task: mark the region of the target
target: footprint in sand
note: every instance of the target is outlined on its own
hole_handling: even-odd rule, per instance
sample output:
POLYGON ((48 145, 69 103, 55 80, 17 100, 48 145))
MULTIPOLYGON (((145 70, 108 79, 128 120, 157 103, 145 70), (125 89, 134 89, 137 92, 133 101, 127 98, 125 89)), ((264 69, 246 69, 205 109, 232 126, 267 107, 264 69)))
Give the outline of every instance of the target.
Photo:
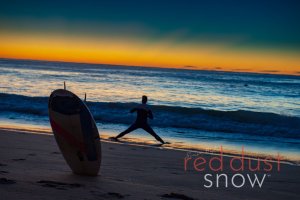
POLYGON ((27 160, 23 158, 20 158, 16 159, 11 159, 14 161, 23 161, 27 160))
POLYGON ((4 167, 8 165, 6 164, 0 163, 0 167, 4 167))
POLYGON ((7 171, 0 171, 0 174, 6 174, 10 172, 7 171))
POLYGON ((197 200, 197 199, 190 197, 187 196, 183 194, 175 193, 172 192, 172 193, 160 195, 160 197, 165 198, 173 199, 186 200, 197 200))
POLYGON ((37 183, 44 187, 54 188, 56 189, 63 190, 75 188, 83 187, 84 185, 77 183, 67 183, 54 181, 44 180, 40 180, 42 181, 38 181, 37 183))
POLYGON ((15 182, 17 181, 5 178, 0 178, 0 184, 9 185, 17 183, 15 182))
POLYGON ((127 194, 128 195, 123 195, 119 193, 115 192, 100 193, 96 191, 89 191, 93 194, 99 197, 106 199, 122 199, 126 197, 131 196, 127 194))
POLYGON ((28 154, 28 156, 35 156, 37 155, 33 153, 29 153, 31 154, 28 154))
POLYGON ((113 180, 121 182, 125 182, 124 181, 123 179, 113 179, 113 180))
POLYGON ((125 196, 130 196, 128 195, 123 195, 119 193, 113 192, 108 192, 107 195, 111 196, 109 197, 114 197, 120 199, 125 198, 125 196))

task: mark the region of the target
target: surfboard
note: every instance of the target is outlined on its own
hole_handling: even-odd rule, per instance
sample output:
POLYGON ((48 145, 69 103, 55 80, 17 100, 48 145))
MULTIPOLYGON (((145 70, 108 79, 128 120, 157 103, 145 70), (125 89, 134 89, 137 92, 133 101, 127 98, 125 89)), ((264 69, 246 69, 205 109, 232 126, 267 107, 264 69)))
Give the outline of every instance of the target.
POLYGON ((101 160, 101 146, 99 134, 94 119, 85 103, 80 98, 70 91, 63 89, 59 89, 52 92, 49 99, 48 106, 50 123, 57 143, 61 152, 68 165, 75 174, 84 175, 96 176, 100 170, 101 160))

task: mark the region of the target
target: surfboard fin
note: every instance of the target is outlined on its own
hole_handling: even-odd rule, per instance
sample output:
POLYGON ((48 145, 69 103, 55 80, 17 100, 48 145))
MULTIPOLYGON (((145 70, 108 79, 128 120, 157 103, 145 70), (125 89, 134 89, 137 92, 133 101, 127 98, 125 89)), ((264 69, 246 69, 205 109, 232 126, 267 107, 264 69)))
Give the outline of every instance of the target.
POLYGON ((86 101, 86 94, 85 92, 84 101, 85 103, 86 101))
POLYGON ((64 90, 66 90, 66 84, 64 80, 64 90))

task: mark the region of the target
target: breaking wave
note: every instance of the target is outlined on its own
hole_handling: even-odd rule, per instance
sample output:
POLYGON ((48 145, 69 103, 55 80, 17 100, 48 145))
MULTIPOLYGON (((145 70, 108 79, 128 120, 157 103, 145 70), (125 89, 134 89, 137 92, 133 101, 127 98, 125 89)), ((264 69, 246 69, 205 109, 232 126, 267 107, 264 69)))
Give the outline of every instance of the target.
MULTIPOLYGON (((210 110, 199 108, 192 108, 158 105, 150 106, 154 114, 154 120, 149 122, 153 125, 159 127, 188 128, 215 132, 234 133, 243 133, 247 134, 268 136, 290 138, 300 138, 300 118, 292 116, 279 115, 274 113, 247 111, 245 110, 230 111, 210 110)), ((32 97, 12 94, 0 93, 0 115, 4 115, 7 113, 11 113, 33 115, 44 117, 48 117, 48 111, 47 107, 48 101, 48 97, 32 97)), ((131 123, 135 120, 135 115, 129 113, 129 110, 138 104, 133 103, 111 102, 86 102, 96 121, 102 123, 127 124, 131 123)))

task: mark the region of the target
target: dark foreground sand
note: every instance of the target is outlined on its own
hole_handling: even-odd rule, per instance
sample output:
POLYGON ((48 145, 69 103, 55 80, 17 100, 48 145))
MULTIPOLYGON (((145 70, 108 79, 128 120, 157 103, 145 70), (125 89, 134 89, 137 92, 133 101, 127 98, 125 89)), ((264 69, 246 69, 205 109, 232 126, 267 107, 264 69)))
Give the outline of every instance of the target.
MULTIPOLYGON (((72 174, 61 154, 52 135, 40 135, 7 130, 0 130, 0 199, 6 200, 15 199, 82 199, 185 199, 271 199, 300 199, 300 167, 282 164, 280 172, 275 171, 268 173, 262 188, 256 187, 252 189, 248 181, 243 188, 234 188, 229 181, 228 189, 224 187, 224 181, 219 188, 213 187, 208 189, 203 186, 204 182, 203 174, 212 172, 198 172, 194 170, 184 171, 184 160, 186 152, 160 148, 152 146, 139 146, 121 143, 102 142, 103 158, 100 175, 96 177, 84 177, 72 174)), ((226 167, 223 172, 230 177, 234 174, 226 167)), ((224 157, 225 165, 227 167, 229 158, 224 157)), ((253 175, 253 172, 245 171, 244 175, 249 174, 253 175)), ((207 159, 211 155, 204 155, 207 159)))

